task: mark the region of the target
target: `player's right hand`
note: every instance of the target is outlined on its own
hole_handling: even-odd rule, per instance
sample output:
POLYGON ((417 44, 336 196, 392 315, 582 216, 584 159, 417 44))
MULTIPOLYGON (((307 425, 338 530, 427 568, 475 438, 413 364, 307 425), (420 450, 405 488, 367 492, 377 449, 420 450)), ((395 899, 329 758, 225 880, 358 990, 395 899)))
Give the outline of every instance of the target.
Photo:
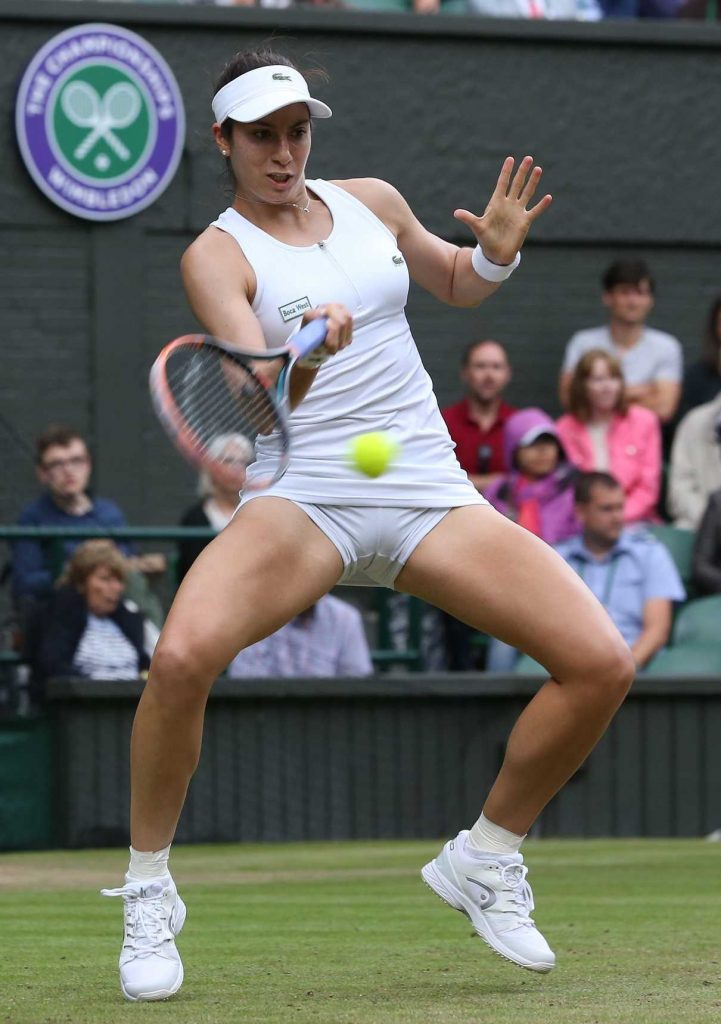
POLYGON ((352 313, 341 303, 324 303, 304 314, 302 323, 305 324, 320 317, 326 317, 328 324, 328 330, 326 338, 320 348, 325 350, 332 355, 349 346, 352 342, 353 322, 352 313))

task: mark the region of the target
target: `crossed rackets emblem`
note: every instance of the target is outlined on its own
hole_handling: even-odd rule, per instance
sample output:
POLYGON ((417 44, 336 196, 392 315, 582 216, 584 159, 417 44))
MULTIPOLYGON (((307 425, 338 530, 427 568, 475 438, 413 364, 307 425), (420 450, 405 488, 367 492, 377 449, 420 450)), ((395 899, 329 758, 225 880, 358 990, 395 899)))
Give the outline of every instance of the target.
POLYGON ((73 154, 74 158, 79 161, 84 159, 100 140, 104 141, 121 160, 130 160, 131 152, 116 134, 114 130, 127 128, 135 122, 141 110, 142 102, 137 89, 129 83, 120 82, 112 85, 102 97, 93 86, 86 82, 77 80, 68 84, 61 96, 61 106, 66 117, 75 126, 88 129, 88 133, 76 147, 73 154))

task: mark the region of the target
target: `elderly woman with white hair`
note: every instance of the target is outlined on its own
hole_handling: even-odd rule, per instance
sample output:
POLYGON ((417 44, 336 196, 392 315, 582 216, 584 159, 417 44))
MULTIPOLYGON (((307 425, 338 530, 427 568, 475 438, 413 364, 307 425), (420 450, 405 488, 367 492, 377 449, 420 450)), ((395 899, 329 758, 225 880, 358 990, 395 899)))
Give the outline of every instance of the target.
MULTIPOLYGON (((230 521, 239 504, 237 477, 231 483, 220 474, 204 470, 199 474, 197 491, 199 500, 187 509, 180 520, 180 526, 211 528, 217 535, 230 521)), ((213 457, 223 454, 224 449, 237 471, 238 461, 252 462, 254 454, 247 440, 240 435, 229 435, 216 439, 212 448, 213 457)), ((177 583, 184 578, 194 561, 209 542, 210 538, 189 538, 178 542, 177 583)))

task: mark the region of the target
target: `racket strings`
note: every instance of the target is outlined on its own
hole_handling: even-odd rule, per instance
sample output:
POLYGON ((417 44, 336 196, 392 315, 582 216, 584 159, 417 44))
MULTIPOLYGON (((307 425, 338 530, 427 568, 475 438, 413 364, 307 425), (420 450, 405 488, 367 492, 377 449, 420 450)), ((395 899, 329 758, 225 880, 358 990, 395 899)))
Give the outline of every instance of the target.
MULTIPOLYGON (((272 401, 261 383, 240 363, 218 354, 217 350, 201 349, 177 351, 169 362, 167 368, 167 381, 174 400, 186 423, 190 434, 185 437, 186 444, 190 442, 199 454, 210 455, 214 460, 232 462, 234 448, 230 446, 227 453, 217 450, 225 439, 241 436, 253 450, 259 434, 269 434, 276 424, 277 416, 272 401)), ((251 460, 243 456, 244 463, 251 460)))

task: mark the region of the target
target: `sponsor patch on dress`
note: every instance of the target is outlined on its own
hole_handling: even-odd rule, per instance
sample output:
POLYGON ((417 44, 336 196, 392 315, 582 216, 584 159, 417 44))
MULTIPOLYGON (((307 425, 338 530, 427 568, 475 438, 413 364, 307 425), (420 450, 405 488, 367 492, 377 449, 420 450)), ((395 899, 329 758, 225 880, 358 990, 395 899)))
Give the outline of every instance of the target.
POLYGON ((284 322, 288 322, 302 315, 312 308, 309 298, 306 296, 278 307, 281 316, 284 322))

